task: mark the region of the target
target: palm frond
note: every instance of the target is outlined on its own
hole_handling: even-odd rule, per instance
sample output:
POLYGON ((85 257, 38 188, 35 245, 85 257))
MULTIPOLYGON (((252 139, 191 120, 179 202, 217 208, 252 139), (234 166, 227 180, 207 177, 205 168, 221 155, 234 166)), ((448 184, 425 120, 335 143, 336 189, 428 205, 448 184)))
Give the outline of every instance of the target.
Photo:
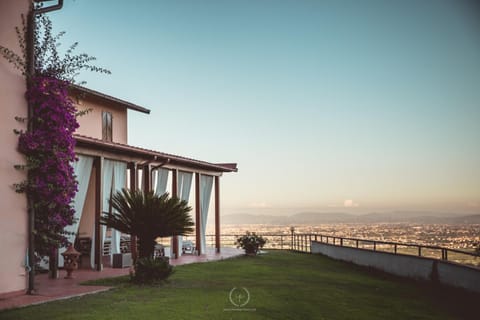
MULTIPOLYGON (((104 214, 101 218, 100 223, 107 226, 128 234, 138 236, 140 244, 148 244, 148 246, 154 246, 154 239, 158 237, 166 237, 190 234, 193 230, 194 223, 190 215, 192 208, 188 206, 188 203, 177 198, 170 197, 168 193, 161 195, 157 195, 152 192, 144 192, 140 190, 135 191, 131 191, 127 189, 123 189, 111 196, 110 203, 114 210, 113 214, 104 214)), ((145 252, 150 252, 150 248, 145 252)))

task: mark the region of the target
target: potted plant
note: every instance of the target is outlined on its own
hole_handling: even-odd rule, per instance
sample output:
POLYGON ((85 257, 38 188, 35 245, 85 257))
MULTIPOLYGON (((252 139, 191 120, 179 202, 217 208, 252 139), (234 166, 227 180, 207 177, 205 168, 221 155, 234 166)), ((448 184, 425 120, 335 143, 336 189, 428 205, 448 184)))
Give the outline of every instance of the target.
POLYGON ((255 233, 251 233, 247 231, 247 233, 236 240, 237 247, 240 248, 244 249, 246 254, 249 255, 256 255, 260 249, 264 246, 267 240, 261 236, 256 235, 255 233))

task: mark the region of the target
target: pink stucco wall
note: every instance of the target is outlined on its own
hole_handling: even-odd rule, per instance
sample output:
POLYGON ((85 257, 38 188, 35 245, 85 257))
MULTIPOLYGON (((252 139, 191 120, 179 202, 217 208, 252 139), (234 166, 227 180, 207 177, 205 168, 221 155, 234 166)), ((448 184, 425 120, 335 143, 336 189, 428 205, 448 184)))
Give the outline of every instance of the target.
MULTIPOLYGON (((13 184, 23 181, 26 177, 26 173, 14 169, 13 165, 25 163, 23 156, 17 152, 18 137, 13 133, 13 129, 25 129, 24 125, 17 122, 14 117, 27 117, 27 105, 24 95, 26 88, 25 80, 19 71, 15 69, 4 59, 0 57, 0 200, 0 294, 20 290, 25 290, 27 285, 27 276, 24 266, 28 243, 26 198, 24 194, 19 194, 14 191, 13 184)), ((93 97, 86 97, 77 101, 79 110, 91 108, 91 112, 79 118, 80 127, 76 133, 102 139, 102 111, 108 111, 112 113, 113 123, 113 142, 127 143, 127 109, 93 97)), ((0 45, 11 49, 21 55, 15 31, 16 26, 21 27, 21 14, 27 14, 30 0, 0 0, 0 45)), ((89 218, 86 223, 93 221, 92 209, 86 204, 85 209, 89 218)), ((89 182, 94 184, 94 179, 89 182)))
MULTIPOLYGON (((24 266, 24 262, 27 246, 27 221, 26 198, 24 194, 15 193, 12 187, 14 183, 20 182, 26 178, 25 174, 14 169, 13 166, 24 162, 23 156, 16 151, 18 138, 13 132, 13 128, 24 129, 23 125, 14 120, 14 116, 27 117, 27 105, 24 95, 26 88, 25 80, 18 70, 14 69, 6 60, 0 57, 0 178, 0 293, 22 290, 26 288, 27 280, 24 266)), ((0 0, 0 44, 20 53, 14 26, 21 26, 21 13, 28 13, 29 0, 0 0)))
POLYGON ((78 110, 92 109, 89 113, 78 118, 80 127, 75 133, 95 138, 102 139, 102 111, 112 112, 112 136, 113 142, 127 144, 127 108, 113 105, 95 98, 86 97, 81 99, 74 99, 78 110))

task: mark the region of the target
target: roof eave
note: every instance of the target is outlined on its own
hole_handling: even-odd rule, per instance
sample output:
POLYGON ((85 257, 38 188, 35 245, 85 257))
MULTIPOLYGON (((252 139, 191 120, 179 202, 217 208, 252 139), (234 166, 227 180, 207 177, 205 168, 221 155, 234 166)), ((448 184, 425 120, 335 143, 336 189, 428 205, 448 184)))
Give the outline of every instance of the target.
POLYGON ((94 90, 77 85, 74 84, 70 87, 75 91, 101 99, 125 107, 125 108, 140 112, 147 114, 150 114, 150 109, 145 108, 141 106, 134 104, 124 100, 120 99, 114 97, 94 90))
POLYGON ((74 135, 78 146, 83 147, 92 147, 106 151, 133 156, 141 157, 146 159, 150 158, 159 161, 165 160, 174 165, 178 165, 188 167, 217 172, 238 172, 237 164, 233 163, 225 164, 216 164, 169 154, 164 153, 152 150, 144 149, 127 145, 103 141, 97 139, 79 135, 74 135))

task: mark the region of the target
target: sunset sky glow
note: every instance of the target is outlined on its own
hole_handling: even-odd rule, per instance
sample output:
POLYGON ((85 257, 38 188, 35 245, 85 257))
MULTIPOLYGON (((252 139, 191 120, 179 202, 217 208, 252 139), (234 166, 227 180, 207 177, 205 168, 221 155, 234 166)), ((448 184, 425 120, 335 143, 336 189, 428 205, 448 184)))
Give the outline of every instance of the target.
POLYGON ((413 210, 471 213, 480 213, 480 7, 473 1, 427 0, 423 1, 331 0, 162 1, 129 1, 65 0, 64 9, 50 14, 56 31, 68 31, 62 42, 66 46, 79 40, 79 52, 86 52, 98 58, 98 65, 112 70, 112 76, 84 73, 80 77, 88 87, 151 109, 151 115, 129 112, 129 144, 214 162, 238 162, 240 172, 226 175, 221 179, 223 214, 249 212, 288 214, 302 211, 355 212, 413 210))

